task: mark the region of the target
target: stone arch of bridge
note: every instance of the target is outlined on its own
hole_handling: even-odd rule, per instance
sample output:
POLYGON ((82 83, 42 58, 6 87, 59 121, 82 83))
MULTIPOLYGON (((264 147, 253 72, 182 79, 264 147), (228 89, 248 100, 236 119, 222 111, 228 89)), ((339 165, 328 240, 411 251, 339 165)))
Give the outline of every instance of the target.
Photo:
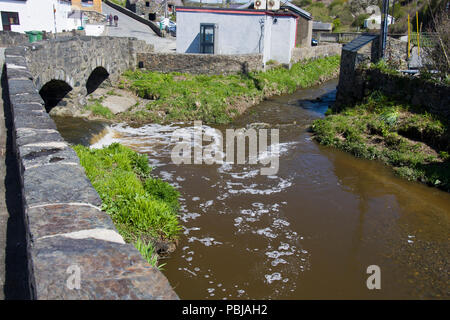
POLYGON ((52 79, 44 84, 40 89, 39 93, 41 96, 45 103, 45 108, 48 113, 51 109, 59 104, 63 98, 73 89, 66 81, 56 79, 52 79))

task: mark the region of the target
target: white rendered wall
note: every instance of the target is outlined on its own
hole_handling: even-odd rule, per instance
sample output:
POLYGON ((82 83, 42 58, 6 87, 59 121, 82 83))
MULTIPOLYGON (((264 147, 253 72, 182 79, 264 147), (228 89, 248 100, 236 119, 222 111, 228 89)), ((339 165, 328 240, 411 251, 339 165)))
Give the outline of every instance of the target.
MULTIPOLYGON (((71 10, 70 4, 60 3, 56 0, 34 0, 20 1, 0 0, 0 11, 18 12, 20 25, 11 25, 11 31, 22 32, 34 30, 51 32, 55 32, 55 21, 53 11, 53 5, 55 5, 56 11, 56 26, 57 32, 61 32, 63 30, 69 31, 77 27, 78 23, 75 19, 68 19, 67 15, 71 10)), ((0 29, 3 30, 3 25, 0 23, 0 29)))

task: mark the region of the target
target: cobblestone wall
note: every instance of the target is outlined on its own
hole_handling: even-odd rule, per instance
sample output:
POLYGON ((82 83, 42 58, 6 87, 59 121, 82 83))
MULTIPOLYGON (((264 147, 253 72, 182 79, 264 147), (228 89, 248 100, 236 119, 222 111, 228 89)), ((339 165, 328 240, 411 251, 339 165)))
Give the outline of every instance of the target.
MULTIPOLYGON (((30 296, 34 299, 178 299, 165 276, 157 269, 150 266, 141 256, 132 244, 126 244, 118 233, 108 214, 102 211, 100 198, 88 179, 75 152, 60 135, 53 121, 45 110, 43 102, 33 81, 33 71, 28 68, 27 58, 31 47, 22 46, 5 49, 7 84, 6 92, 13 117, 13 143, 19 167, 22 193, 22 204, 25 215, 25 219, 30 287, 30 296)), ((79 43, 74 43, 74 51, 79 43)))
POLYGON ((263 69, 262 54, 236 55, 193 54, 159 53, 137 53, 138 66, 147 70, 163 72, 177 72, 197 74, 230 74, 253 71, 259 71, 263 69))
POLYGON ((340 44, 322 44, 322 45, 310 47, 304 47, 294 48, 292 54, 292 62, 295 63, 302 60, 319 58, 320 57, 324 57, 336 55, 341 55, 342 45, 340 44))
POLYGON ((16 46, 20 44, 28 41, 28 36, 25 34, 9 31, 0 31, 0 47, 5 47, 16 46))

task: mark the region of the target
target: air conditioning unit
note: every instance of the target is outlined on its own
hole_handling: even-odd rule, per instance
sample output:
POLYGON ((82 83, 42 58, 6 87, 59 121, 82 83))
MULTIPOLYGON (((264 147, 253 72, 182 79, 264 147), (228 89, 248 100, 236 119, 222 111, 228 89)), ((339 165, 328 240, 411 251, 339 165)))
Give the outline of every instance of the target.
POLYGON ((266 10, 266 0, 255 0, 254 3, 254 9, 259 10, 266 10))
POLYGON ((280 0, 268 0, 267 5, 267 10, 269 10, 276 11, 280 9, 280 0))

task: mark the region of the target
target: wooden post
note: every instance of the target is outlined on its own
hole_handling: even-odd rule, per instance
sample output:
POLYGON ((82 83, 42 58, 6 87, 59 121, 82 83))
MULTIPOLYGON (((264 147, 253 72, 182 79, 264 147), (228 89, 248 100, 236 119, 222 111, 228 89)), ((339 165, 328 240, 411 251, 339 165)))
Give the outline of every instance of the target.
POLYGON ((420 58, 420 41, 419 28, 418 17, 418 13, 416 10, 416 27, 417 35, 418 51, 418 55, 420 58))
POLYGON ((410 17, 408 13, 408 54, 407 52, 408 56, 408 60, 410 57, 410 41, 411 37, 410 26, 410 17))

